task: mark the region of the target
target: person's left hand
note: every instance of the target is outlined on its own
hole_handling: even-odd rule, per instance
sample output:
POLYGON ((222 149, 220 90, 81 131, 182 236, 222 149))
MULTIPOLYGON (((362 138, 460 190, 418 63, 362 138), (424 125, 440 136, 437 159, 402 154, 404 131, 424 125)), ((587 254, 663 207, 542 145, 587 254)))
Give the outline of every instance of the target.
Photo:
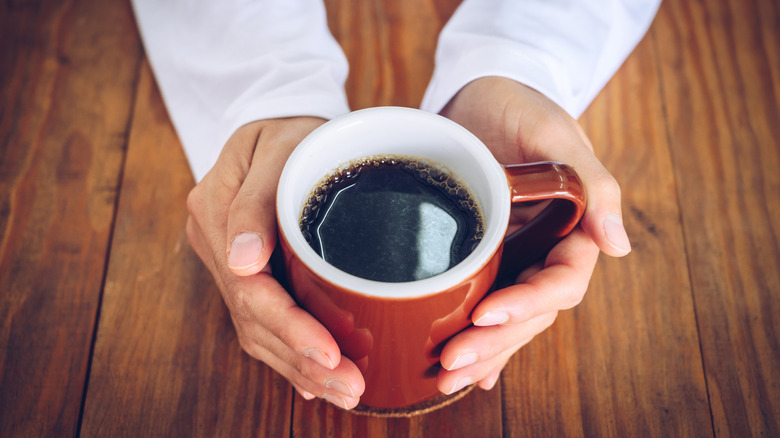
POLYGON ((572 308, 583 299, 600 251, 612 256, 625 256, 630 250, 630 244, 622 223, 620 190, 616 181, 595 156, 590 142, 575 120, 548 98, 524 85, 506 78, 488 77, 469 82, 448 104, 441 113, 470 130, 486 144, 501 164, 512 164, 539 161, 559 161, 571 165, 579 175, 586 189, 587 207, 580 224, 550 251, 543 263, 532 266, 521 273, 515 285, 494 292, 482 300, 472 313, 473 326, 458 334, 444 346, 441 356, 442 369, 437 380, 438 389, 448 395, 474 383, 486 390, 492 388, 510 357, 535 336, 551 326, 560 310, 572 308))

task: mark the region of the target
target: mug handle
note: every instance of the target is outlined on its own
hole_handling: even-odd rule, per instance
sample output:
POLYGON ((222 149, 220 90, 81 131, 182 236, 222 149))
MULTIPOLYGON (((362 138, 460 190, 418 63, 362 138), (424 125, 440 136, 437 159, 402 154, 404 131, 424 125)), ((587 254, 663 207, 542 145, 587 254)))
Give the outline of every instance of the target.
POLYGON ((586 204, 585 189, 579 177, 570 166, 557 162, 538 162, 536 163, 502 166, 505 171, 510 189, 512 204, 545 200, 553 200, 545 209, 524 226, 505 237, 503 253, 496 281, 497 288, 513 283, 521 271, 543 257, 578 224, 584 212, 586 204))

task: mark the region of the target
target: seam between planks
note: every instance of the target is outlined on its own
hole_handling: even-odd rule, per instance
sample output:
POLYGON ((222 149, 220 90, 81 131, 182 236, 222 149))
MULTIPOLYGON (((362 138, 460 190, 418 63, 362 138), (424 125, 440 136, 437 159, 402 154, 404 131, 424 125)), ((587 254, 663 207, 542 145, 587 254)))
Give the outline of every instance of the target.
POLYGON ((715 421, 712 406, 710 390, 706 368, 699 315, 696 299, 696 294, 692 292, 695 286, 692 276, 692 272, 691 259, 687 244, 688 240, 686 236, 687 232, 683 218, 683 207, 681 204, 681 196, 679 184, 677 184, 677 180, 676 165, 672 148, 672 138, 665 94, 664 78, 659 48, 655 30, 648 33, 652 43, 653 56, 656 58, 656 64, 659 87, 658 91, 660 96, 661 106, 667 144, 670 154, 670 158, 673 170, 672 175, 676 195, 676 200, 678 211, 680 228, 683 239, 683 247, 686 263, 686 269, 689 282, 695 322, 697 331, 697 338, 701 362, 701 368, 703 376, 707 398, 712 436, 715 437, 715 421))
POLYGON ((141 49, 134 68, 135 72, 131 90, 132 99, 130 103, 127 121, 124 130, 125 134, 123 152, 117 176, 116 195, 114 202, 109 234, 106 248, 99 294, 94 318, 90 345, 78 418, 76 432, 77 437, 81 436, 92 365, 96 344, 103 301, 116 228, 119 204, 120 202, 129 146, 130 133, 134 122, 135 108, 138 100, 137 96, 145 52, 141 49))

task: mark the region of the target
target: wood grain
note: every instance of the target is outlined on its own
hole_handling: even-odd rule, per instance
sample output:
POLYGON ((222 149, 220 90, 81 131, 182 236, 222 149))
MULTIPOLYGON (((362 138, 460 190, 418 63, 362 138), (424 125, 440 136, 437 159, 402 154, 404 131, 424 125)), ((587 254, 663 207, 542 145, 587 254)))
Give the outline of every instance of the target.
MULTIPOLYGON (((573 310, 562 312, 555 325, 526 346, 504 372, 502 389, 505 427, 510 436, 660 436, 712 436, 695 315, 676 198, 676 188, 664 121, 660 84, 652 39, 646 38, 580 119, 600 158, 621 184, 625 220, 634 251, 624 259, 601 258, 583 302, 573 310)), ((650 32, 664 32, 656 24, 650 32)))
POLYGON ((780 12, 776 1, 756 1, 669 2, 657 18, 664 31, 652 35, 657 42, 670 146, 672 152, 690 273, 698 320, 710 404, 715 432, 719 436, 780 436, 780 270, 780 172, 780 112, 777 107, 780 90, 780 12))
POLYGON ((383 436, 396 437, 410 437, 421 438, 434 436, 451 437, 497 437, 503 435, 502 428, 500 397, 500 390, 497 388, 488 392, 478 389, 474 389, 462 399, 453 404, 427 414, 404 418, 380 418, 354 414, 337 409, 325 402, 317 400, 306 401, 299 397, 295 398, 292 436, 299 437, 326 436, 331 437, 379 437, 383 436))
POLYGON ((128 102, 132 102, 140 50, 132 15, 126 4, 86 1, 48 1, 4 2, 0 7, 0 172, 0 358, 0 436, 71 436, 76 434, 109 244, 130 113, 128 102))
POLYGON ((440 30, 460 3, 460 0, 371 0, 365 1, 325 0, 330 30, 342 47, 349 61, 350 72, 346 85, 347 96, 352 111, 368 107, 389 105, 419 107, 424 93, 433 71, 435 47, 440 30))
MULTIPOLYGON (((601 258, 583 304, 561 314, 553 327, 537 337, 511 360, 494 391, 475 390, 456 404, 424 416, 401 419, 372 418, 345 413, 321 401, 303 401, 280 375, 241 352, 229 317, 213 281, 184 238, 185 199, 194 182, 142 51, 129 2, 15 0, 0 5, 0 436, 576 436, 780 436, 780 164, 780 7, 775 0, 665 1, 647 36, 580 120, 599 156, 622 184, 625 219, 635 250, 626 259, 601 258)), ((351 67, 346 89, 352 109, 381 105, 418 106, 431 75, 437 36, 460 0, 325 0, 330 28, 344 48, 351 67)))
POLYGON ((289 434, 292 391, 290 385, 264 365, 242 353, 225 306, 210 274, 191 249, 185 236, 184 225, 187 217, 186 198, 194 183, 181 147, 172 128, 148 65, 144 65, 140 79, 114 236, 82 429, 85 436, 277 436, 289 434))

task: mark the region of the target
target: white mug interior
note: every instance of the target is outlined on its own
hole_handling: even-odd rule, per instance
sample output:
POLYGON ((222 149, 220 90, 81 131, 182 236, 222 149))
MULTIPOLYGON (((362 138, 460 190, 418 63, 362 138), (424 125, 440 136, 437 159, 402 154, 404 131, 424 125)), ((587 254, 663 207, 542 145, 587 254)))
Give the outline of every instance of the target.
POLYGON ((503 170, 483 143, 463 127, 439 115, 414 109, 397 107, 378 107, 356 111, 330 121, 318 128, 303 140, 290 156, 281 175, 277 196, 277 212, 280 231, 284 235, 292 250, 305 265, 331 283, 360 294, 391 298, 406 298, 423 296, 448 289, 466 280, 487 263, 504 238, 509 218, 510 198, 507 180, 503 170), (445 272, 422 280, 394 283, 367 280, 342 271, 322 259, 309 245, 300 231, 299 220, 303 204, 317 183, 335 169, 353 160, 375 155, 404 155, 422 158, 442 164, 460 178, 470 189, 480 205, 484 216, 485 234, 475 250, 463 261, 445 272))

